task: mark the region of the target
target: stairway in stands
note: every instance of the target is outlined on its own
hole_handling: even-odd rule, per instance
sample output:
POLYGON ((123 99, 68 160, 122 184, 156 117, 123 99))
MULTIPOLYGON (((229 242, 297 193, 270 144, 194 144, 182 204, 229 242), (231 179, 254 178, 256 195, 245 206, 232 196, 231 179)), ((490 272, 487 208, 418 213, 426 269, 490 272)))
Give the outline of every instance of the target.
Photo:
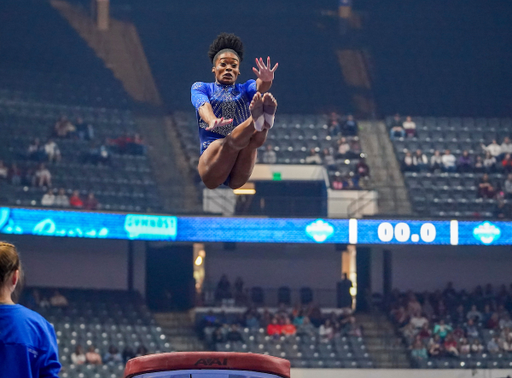
POLYGON ((389 321, 383 314, 357 314, 358 323, 364 328, 364 338, 367 349, 374 363, 376 368, 412 368, 409 360, 407 350, 402 341, 395 333, 393 325, 389 321))
POLYGON ((386 128, 382 122, 372 121, 359 121, 360 130, 359 134, 362 150, 365 151, 367 162, 371 169, 372 185, 374 189, 378 191, 378 204, 379 214, 397 214, 406 215, 411 214, 412 210, 407 190, 400 167, 386 128))
POLYGON ((178 352, 195 351, 200 351, 204 350, 204 345, 198 338, 195 330, 195 326, 192 320, 191 315, 187 312, 172 312, 168 313, 157 313, 153 315, 158 325, 162 328, 164 333, 170 342, 174 351, 178 352))

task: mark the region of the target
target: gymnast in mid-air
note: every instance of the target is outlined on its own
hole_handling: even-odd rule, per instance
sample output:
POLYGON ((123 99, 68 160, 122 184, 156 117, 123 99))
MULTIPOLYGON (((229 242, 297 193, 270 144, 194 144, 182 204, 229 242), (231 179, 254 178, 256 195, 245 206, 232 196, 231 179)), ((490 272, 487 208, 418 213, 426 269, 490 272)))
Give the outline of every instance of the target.
POLYGON ((236 84, 240 71, 240 64, 243 59, 244 49, 241 39, 233 34, 222 33, 211 44, 208 54, 213 66, 212 71, 215 77, 215 82, 211 83, 198 82, 193 84, 191 91, 191 100, 195 108, 199 128, 200 148, 201 155, 199 160, 198 171, 203 182, 210 190, 225 185, 235 189, 244 185, 250 177, 256 161, 258 148, 265 142, 268 131, 273 125, 278 103, 271 93, 266 93, 271 87, 278 64, 271 68, 270 57, 265 64, 262 58, 256 60, 257 68, 252 68, 258 80, 250 80, 242 84, 236 84))

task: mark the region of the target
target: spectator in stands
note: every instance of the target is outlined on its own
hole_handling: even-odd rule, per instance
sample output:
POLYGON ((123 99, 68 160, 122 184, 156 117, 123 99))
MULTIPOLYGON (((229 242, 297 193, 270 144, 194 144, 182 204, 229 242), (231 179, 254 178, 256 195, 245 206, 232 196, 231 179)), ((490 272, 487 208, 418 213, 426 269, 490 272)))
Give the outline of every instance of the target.
POLYGON ((466 338, 462 338, 460 341, 459 347, 458 349, 459 355, 464 356, 468 356, 471 352, 471 346, 466 338))
POLYGON ((426 325, 428 325, 428 320, 423 314, 419 313, 416 313, 412 315, 410 319, 410 324, 415 328, 413 329, 418 330, 422 328, 426 325))
POLYGON ((337 168, 336 163, 334 157, 330 152, 328 148, 325 148, 323 152, 323 163, 327 168, 329 170, 336 170, 337 168))
POLYGON ((17 186, 21 184, 22 177, 22 173, 20 169, 18 167, 16 163, 13 163, 9 172, 9 178, 11 182, 12 185, 17 186))
POLYGON ((403 122, 401 116, 397 113, 396 113, 391 120, 388 125, 390 128, 394 126, 402 126, 403 124, 403 122))
POLYGON ((279 323, 278 325, 278 321, 276 317, 273 317, 270 324, 268 324, 267 329, 267 335, 276 337, 281 335, 282 331, 282 327, 279 323))
POLYGON ((234 324, 232 324, 229 331, 227 332, 226 336, 226 340, 230 342, 243 342, 243 338, 238 328, 238 325, 234 324))
POLYGON ((480 339, 476 338, 475 338, 472 343, 471 346, 471 352, 477 354, 478 354, 482 353, 484 348, 480 341, 480 339))
POLYGON ((97 210, 99 206, 99 202, 95 196, 93 192, 89 192, 88 196, 87 197, 84 201, 83 205, 84 209, 89 210, 97 210))
POLYGON ((318 154, 315 149, 311 149, 310 151, 310 155, 305 158, 305 162, 308 164, 322 164, 322 160, 320 156, 318 154))
POLYGON ((511 329, 512 327, 512 321, 510 316, 508 313, 504 313, 502 317, 499 322, 499 326, 502 330, 505 329, 511 329))
POLYGON ((478 312, 477 306, 473 304, 471 307, 471 310, 467 313, 467 317, 468 321, 471 320, 472 320, 476 322, 480 322, 483 320, 483 316, 481 312, 479 310, 478 312))
POLYGON ((8 170, 7 166, 5 166, 3 161, 1 159, 0 162, 0 179, 7 179, 9 171, 8 170))
POLYGON ((443 162, 442 161, 442 157, 440 153, 440 151, 436 150, 432 156, 430 162, 430 168, 432 172, 439 171, 442 169, 443 162))
POLYGON ((447 149, 441 159, 442 161, 442 168, 444 172, 455 172, 456 170, 456 159, 454 155, 447 149))
POLYGON ((89 346, 88 351, 85 356, 86 356, 86 360, 88 364, 95 365, 100 365, 102 364, 102 360, 100 355, 95 349, 93 345, 89 346))
POLYGON ((267 144, 265 150, 262 155, 262 162, 265 164, 275 164, 277 161, 277 157, 272 145, 271 144, 267 144))
POLYGON ((83 202, 80 197, 79 192, 78 190, 74 190, 71 197, 70 196, 69 202, 70 206, 76 208, 83 208, 83 202))
POLYGON ((44 206, 54 206, 55 200, 55 196, 52 189, 48 189, 47 193, 44 194, 41 200, 41 205, 44 206))
POLYGON ((86 355, 84 354, 82 346, 78 345, 77 345, 75 349, 74 353, 71 354, 71 360, 74 365, 82 365, 86 363, 86 355))
POLYGON ((107 353, 104 355, 103 362, 106 364, 118 363, 122 363, 123 361, 122 355, 120 354, 115 346, 110 346, 107 353))
POLYGON ((403 167, 403 171, 412 172, 416 171, 418 169, 417 168, 414 163, 413 158, 413 157, 410 151, 407 151, 405 155, 402 163, 403 167))
POLYGON ((343 137, 338 140, 338 156, 341 158, 348 158, 350 154, 351 150, 350 144, 348 143, 346 138, 344 137, 343 137))
POLYGON ((231 285, 228 279, 227 275, 222 275, 221 279, 220 280, 217 285, 217 287, 215 293, 215 298, 217 302, 222 302, 222 300, 232 298, 231 287, 231 285))
POLYGON ((412 348, 412 352, 411 353, 412 357, 416 360, 424 360, 428 359, 428 356, 426 348, 420 340, 416 340, 412 348))
POLYGON ((52 177, 50 172, 43 163, 41 163, 38 169, 35 173, 34 177, 35 181, 35 185, 41 187, 45 186, 50 187, 52 186, 52 177))
POLYGON ((490 152, 487 152, 485 157, 483 161, 484 171, 488 173, 492 173, 496 171, 496 158, 493 156, 492 156, 490 152))
POLYGON ((393 140, 398 137, 399 138, 404 138, 406 134, 406 133, 403 127, 403 123, 399 115, 397 113, 390 125, 390 139, 393 140))
POLYGON ((413 157, 413 162, 415 166, 416 166, 418 171, 422 172, 428 170, 428 159, 426 155, 422 153, 421 149, 417 149, 413 157))
POLYGON ((489 180, 489 177, 487 173, 481 177, 477 184, 478 197, 481 198, 493 198, 495 194, 495 191, 493 186, 489 180))
POLYGON ((471 157, 466 149, 459 158, 457 162, 457 171, 460 173, 465 173, 472 172, 473 170, 473 166, 471 157))
POLYGON ((143 345, 139 345, 136 351, 136 357, 139 357, 144 356, 148 354, 148 352, 147 348, 143 345))
POLYGON ((366 160, 363 158, 362 157, 356 165, 355 170, 356 175, 360 178, 368 178, 370 175, 370 169, 368 165, 366 164, 366 160))
POLYGON ((51 306, 56 307, 62 307, 60 308, 68 307, 69 304, 68 301, 65 296, 64 296, 57 290, 56 290, 53 295, 50 299, 50 302, 51 306))
POLYGON ((247 297, 244 286, 245 284, 242 278, 238 276, 235 280, 234 285, 234 295, 235 303, 238 305, 243 305, 246 303, 247 297))
POLYGON ((60 138, 70 138, 74 136, 76 132, 76 127, 69 121, 67 117, 63 115, 56 123, 54 127, 54 135, 60 138))
POLYGON ((474 164, 473 171, 476 173, 481 173, 485 172, 485 169, 482 156, 477 156, 474 164))
POLYGON ((128 360, 129 360, 136 357, 136 356, 132 348, 128 346, 126 346, 123 351, 122 354, 123 363, 125 363, 126 364, 128 360))
POLYGON ((90 140, 94 139, 94 129, 92 125, 90 124, 86 124, 83 119, 79 117, 76 122, 76 129, 78 138, 82 140, 90 140))
POLYGON ((290 318, 287 316, 286 315, 284 324, 282 327, 282 334, 285 336, 291 336, 295 335, 297 331, 296 326, 292 324, 290 318))
POLYGON ((224 334, 222 331, 222 328, 218 327, 217 327, 212 334, 211 338, 213 346, 214 345, 218 343, 221 343, 225 341, 224 334))
POLYGON ((357 135, 358 129, 358 125, 353 116, 354 115, 348 114, 346 119, 342 126, 342 134, 346 136, 353 136, 357 135))
POLYGON ((260 323, 257 317, 251 312, 250 312, 246 314, 245 319, 245 326, 250 329, 259 329, 260 327, 260 323))
POLYGON ((296 334, 301 335, 314 336, 317 332, 316 328, 314 326, 310 321, 309 317, 305 316, 303 319, 302 324, 298 325, 296 334))
POLYGON ((44 150, 46 155, 47 160, 51 163, 54 162, 59 162, 61 159, 61 153, 57 144, 51 139, 49 139, 44 146, 44 150))
POLYGON ((495 139, 493 139, 492 143, 487 146, 486 147, 483 143, 482 146, 482 147, 484 151, 489 153, 494 157, 498 157, 501 153, 501 146, 499 145, 495 139))
POLYGON ((509 212, 506 204, 504 200, 500 198, 497 202, 493 211, 493 214, 495 218, 500 219, 504 219, 509 218, 509 212))
POLYGON ((428 346, 429 346, 429 355, 432 357, 440 357, 443 351, 442 346, 442 341, 439 335, 434 335, 434 337, 430 339, 428 346))
POLYGON ((415 122, 413 122, 411 117, 407 115, 406 119, 407 120, 403 122, 403 129, 404 129, 407 136, 410 137, 415 137, 416 135, 416 126, 415 122))
POLYGON ((333 180, 332 185, 332 189, 336 190, 340 190, 344 189, 344 184, 340 176, 336 176, 333 180))
POLYGON ((55 197, 54 206, 61 207, 69 207, 70 205, 69 197, 66 194, 64 188, 60 188, 57 196, 55 197))
POLYGON ((512 174, 508 174, 507 178, 504 183, 503 186, 504 191, 506 199, 512 199, 512 174))
POLYGON ((511 173, 512 171, 512 159, 511 154, 507 154, 509 153, 505 154, 503 159, 501 162, 502 167, 505 172, 507 173, 511 173))
POLYGON ((500 352, 500 345, 499 347, 500 342, 498 336, 495 336, 488 342, 487 347, 487 351, 491 354, 496 354, 500 352))
POLYGON ((28 158, 29 160, 38 161, 43 161, 45 153, 43 148, 41 145, 39 138, 35 138, 28 148, 28 158))
POLYGON ((458 344, 453 335, 453 334, 449 333, 446 337, 443 344, 444 349, 446 352, 448 356, 457 357, 459 356, 458 344))
POLYGON ((500 151, 501 153, 500 158, 502 158, 507 154, 511 154, 512 156, 512 144, 509 137, 505 137, 501 145, 500 146, 500 151))
POLYGON ((450 325, 446 324, 444 319, 440 319, 438 323, 435 324, 434 329, 434 335, 439 335, 442 341, 443 340, 444 340, 448 334, 449 333, 453 331, 452 327, 450 325))
POLYGON ((330 342, 334 337, 334 329, 330 319, 326 319, 324 323, 319 327, 319 331, 320 341, 323 342, 330 342))
POLYGON ((486 324, 486 328, 489 329, 494 330, 499 328, 499 317, 498 313, 494 312, 489 319, 486 324))
POLYGON ((341 132, 340 124, 341 118, 341 116, 335 112, 332 112, 329 117, 328 126, 328 134, 332 137, 334 137, 338 136, 341 132))

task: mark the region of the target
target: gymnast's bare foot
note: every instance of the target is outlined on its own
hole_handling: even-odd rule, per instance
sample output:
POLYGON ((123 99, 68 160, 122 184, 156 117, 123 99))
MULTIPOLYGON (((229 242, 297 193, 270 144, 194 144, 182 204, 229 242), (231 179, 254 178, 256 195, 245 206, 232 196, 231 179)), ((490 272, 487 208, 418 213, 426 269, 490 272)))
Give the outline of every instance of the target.
POLYGON ((259 132, 262 131, 265 123, 264 112, 264 107, 262 99, 261 93, 257 92, 254 96, 251 103, 249 107, 254 124, 254 128, 259 132))
POLYGON ((265 93, 263 97, 263 109, 265 122, 264 127, 264 129, 269 129, 273 127, 275 115, 277 110, 277 106, 278 104, 276 100, 272 94, 270 93, 265 93))

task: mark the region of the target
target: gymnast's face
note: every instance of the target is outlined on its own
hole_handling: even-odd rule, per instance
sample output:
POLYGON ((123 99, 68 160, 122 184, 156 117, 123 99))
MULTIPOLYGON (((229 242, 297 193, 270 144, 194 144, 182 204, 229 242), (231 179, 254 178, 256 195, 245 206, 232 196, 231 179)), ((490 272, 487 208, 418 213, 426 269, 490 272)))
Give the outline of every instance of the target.
POLYGON ((218 57, 212 70, 215 76, 216 82, 226 85, 231 85, 235 83, 240 73, 239 68, 239 62, 238 57, 234 54, 230 52, 227 52, 222 54, 218 57))

